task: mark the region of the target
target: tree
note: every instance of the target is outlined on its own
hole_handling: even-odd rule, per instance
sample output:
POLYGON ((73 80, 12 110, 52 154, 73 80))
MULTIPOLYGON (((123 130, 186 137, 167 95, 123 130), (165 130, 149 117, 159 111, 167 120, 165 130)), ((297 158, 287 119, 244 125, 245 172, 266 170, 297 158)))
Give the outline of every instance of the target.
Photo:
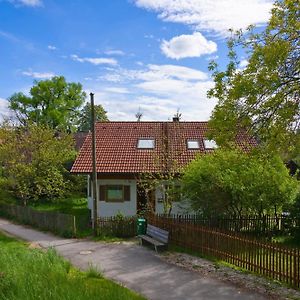
MULTIPOLYGON (((86 104, 81 111, 79 118, 79 123, 78 130, 81 131, 89 131, 91 126, 91 105, 90 103, 86 103, 86 104)), ((103 105, 96 105, 94 106, 95 112, 95 120, 98 121, 109 121, 107 116, 106 113, 107 113, 102 106, 103 105)))
POLYGON ((208 96, 218 98, 218 103, 214 110, 210 124, 212 137, 221 145, 227 146, 234 141, 237 131, 242 127, 247 128, 250 134, 259 138, 262 144, 270 150, 280 150, 285 154, 298 155, 300 147, 300 24, 300 2, 296 0, 278 0, 274 4, 269 22, 265 30, 260 33, 251 25, 246 32, 238 31, 228 40, 229 54, 230 61, 225 71, 220 71, 216 63, 212 62, 209 69, 213 71, 215 86, 208 92, 208 96), (241 50, 243 47, 247 56, 248 64, 244 69, 240 69, 239 61, 236 49, 241 50))
POLYGON ((290 177, 287 169, 279 156, 266 156, 260 153, 254 153, 248 154, 239 150, 229 150, 219 149, 212 154, 200 156, 189 164, 184 173, 182 181, 185 196, 190 202, 193 209, 208 215, 241 215, 247 213, 252 213, 261 214, 273 211, 280 211, 285 204, 292 203, 296 196, 299 186, 295 178, 290 177))
POLYGON ((67 171, 64 164, 75 158, 75 153, 72 136, 64 133, 57 135, 56 131, 42 126, 32 125, 28 125, 26 128, 22 127, 18 129, 10 128, 1 128, 0 133, 1 142, 0 145, 0 163, 3 167, 3 175, 7 178, 10 183, 10 187, 14 193, 22 202, 25 206, 30 201, 36 201, 39 199, 51 199, 63 196, 69 190, 68 186, 67 171))
MULTIPOLYGON (((146 172, 140 173, 137 177, 137 183, 138 187, 142 194, 146 199, 146 205, 145 209, 154 212, 156 208, 152 206, 151 196, 158 191, 161 193, 162 197, 161 201, 163 206, 163 213, 168 215, 172 213, 173 203, 181 200, 181 193, 180 176, 182 169, 179 165, 177 160, 173 158, 167 146, 168 142, 168 137, 164 136, 162 140, 164 151, 160 153, 153 153, 153 159, 155 172, 146 172)), ((180 123, 176 124, 177 133, 180 129, 180 123)))
POLYGON ((20 123, 24 125, 31 123, 41 126, 46 126, 59 131, 74 131, 77 124, 80 111, 80 108, 84 102, 86 95, 83 91, 81 83, 67 83, 63 76, 57 76, 50 79, 41 81, 35 81, 33 86, 30 90, 30 96, 27 96, 20 92, 12 95, 9 99, 9 107, 15 114, 20 123))

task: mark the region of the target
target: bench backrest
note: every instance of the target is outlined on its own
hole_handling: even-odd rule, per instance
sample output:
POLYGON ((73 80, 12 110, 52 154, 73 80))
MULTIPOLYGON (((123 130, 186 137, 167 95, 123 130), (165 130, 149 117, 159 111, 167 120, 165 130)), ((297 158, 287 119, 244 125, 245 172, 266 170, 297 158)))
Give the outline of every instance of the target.
POLYGON ((146 233, 153 238, 163 243, 168 243, 169 232, 165 230, 159 228, 150 224, 148 224, 146 233))

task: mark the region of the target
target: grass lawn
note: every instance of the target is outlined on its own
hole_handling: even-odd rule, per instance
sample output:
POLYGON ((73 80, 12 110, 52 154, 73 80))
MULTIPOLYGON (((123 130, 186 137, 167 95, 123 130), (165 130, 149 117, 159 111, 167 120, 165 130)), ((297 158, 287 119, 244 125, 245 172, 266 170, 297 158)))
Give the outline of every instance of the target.
POLYGON ((76 216, 85 215, 86 215, 90 213, 90 211, 87 207, 87 200, 84 196, 78 195, 75 195, 61 199, 58 199, 53 202, 47 201, 39 201, 38 203, 34 203, 30 204, 31 207, 37 210, 44 211, 55 211, 67 214, 71 214, 76 216))
POLYGON ((38 249, 29 249, 27 245, 14 239, 7 237, 0 233, 0 300, 24 300, 47 299, 59 300, 72 299, 78 300, 109 299, 107 300, 120 299, 124 300, 131 299, 135 299, 139 300, 146 299, 133 292, 109 280, 103 278, 99 272, 93 268, 86 272, 82 272, 76 269, 68 262, 59 257, 54 250, 43 251, 38 249))

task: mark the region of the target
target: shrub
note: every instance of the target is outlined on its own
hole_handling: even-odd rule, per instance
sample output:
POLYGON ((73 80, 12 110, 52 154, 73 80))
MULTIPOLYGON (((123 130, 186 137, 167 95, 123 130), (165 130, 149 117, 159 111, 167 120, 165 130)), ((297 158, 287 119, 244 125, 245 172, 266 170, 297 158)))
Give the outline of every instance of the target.
POLYGON ((210 215, 214 214, 239 215, 247 213, 255 213, 260 214, 274 210, 280 211, 284 204, 293 202, 296 196, 298 189, 298 183, 294 178, 290 177, 287 169, 279 156, 268 156, 261 154, 248 154, 239 150, 225 150, 219 149, 210 155, 200 156, 192 162, 186 169, 183 178, 183 187, 186 198, 190 201, 192 207, 196 210, 210 215))

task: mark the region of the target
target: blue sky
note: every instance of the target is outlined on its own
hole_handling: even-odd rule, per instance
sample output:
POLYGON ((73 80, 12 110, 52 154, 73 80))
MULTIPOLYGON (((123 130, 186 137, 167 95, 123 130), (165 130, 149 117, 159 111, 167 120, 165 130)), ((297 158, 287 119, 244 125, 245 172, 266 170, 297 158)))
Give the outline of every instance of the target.
MULTIPOLYGON (((142 120, 169 120, 179 108, 185 120, 208 120, 216 101, 206 99, 206 92, 213 84, 207 69, 209 60, 213 58, 223 67, 226 63, 226 38, 228 34, 227 28, 244 28, 250 24, 255 24, 262 28, 267 22, 273 0, 100 0, 0 0, 0 115, 9 115, 6 99, 15 92, 28 93, 34 80, 41 80, 56 75, 64 75, 68 81, 80 82, 87 93, 94 92, 96 103, 104 105, 111 120, 135 120, 135 114, 139 109, 143 114, 142 120)), ((248 59, 241 54, 241 67, 246 65, 248 59)))

